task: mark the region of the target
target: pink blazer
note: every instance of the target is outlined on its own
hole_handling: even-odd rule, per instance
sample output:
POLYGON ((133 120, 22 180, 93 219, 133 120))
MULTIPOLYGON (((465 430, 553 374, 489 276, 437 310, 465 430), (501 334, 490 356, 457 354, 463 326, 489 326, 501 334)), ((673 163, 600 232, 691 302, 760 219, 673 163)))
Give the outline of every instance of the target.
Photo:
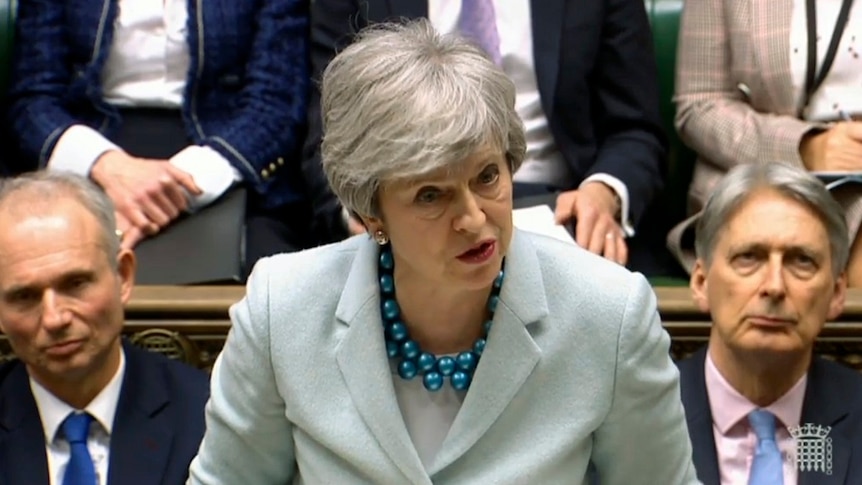
POLYGON ((727 171, 736 164, 781 161, 802 167, 798 146, 804 134, 820 124, 799 120, 791 82, 789 42, 792 8, 792 0, 685 0, 680 26, 674 100, 677 106, 675 124, 682 140, 699 154, 689 192, 688 213, 692 216, 678 225, 669 233, 667 242, 670 250, 689 271, 694 263, 693 248, 680 247, 683 233, 692 227, 714 186, 727 171))

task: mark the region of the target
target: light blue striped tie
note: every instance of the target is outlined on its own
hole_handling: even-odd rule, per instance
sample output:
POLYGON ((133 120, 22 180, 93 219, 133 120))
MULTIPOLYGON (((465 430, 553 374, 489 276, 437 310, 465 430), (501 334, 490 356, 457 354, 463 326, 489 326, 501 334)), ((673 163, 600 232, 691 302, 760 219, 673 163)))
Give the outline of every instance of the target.
POLYGON ((755 455, 751 466, 748 485, 783 485, 783 462, 781 453, 776 443, 775 422, 775 416, 767 410, 757 409, 748 415, 749 422, 757 438, 755 455))
POLYGON ((492 0, 463 0, 460 14, 457 24, 457 28, 464 36, 469 38, 484 50, 497 65, 501 64, 500 40, 496 22, 496 15, 492 0))

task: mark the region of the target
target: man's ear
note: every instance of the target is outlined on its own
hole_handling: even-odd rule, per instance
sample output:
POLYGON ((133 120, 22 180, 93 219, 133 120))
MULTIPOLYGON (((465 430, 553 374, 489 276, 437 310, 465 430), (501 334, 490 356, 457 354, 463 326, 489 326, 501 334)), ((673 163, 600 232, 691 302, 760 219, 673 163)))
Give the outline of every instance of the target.
POLYGON ((136 270, 136 257, 131 249, 122 248, 117 256, 117 270, 120 281, 121 300, 125 304, 128 302, 133 288, 136 270))
POLYGON ((844 309, 847 287, 847 277, 846 272, 842 272, 836 280, 833 290, 833 295, 829 307, 829 311, 827 317, 829 321, 834 320, 840 316, 844 309))
POLYGON ((695 263, 694 267, 692 271, 689 284, 692 294, 693 299, 701 311, 707 313, 709 312, 708 285, 706 263, 699 257, 695 263))

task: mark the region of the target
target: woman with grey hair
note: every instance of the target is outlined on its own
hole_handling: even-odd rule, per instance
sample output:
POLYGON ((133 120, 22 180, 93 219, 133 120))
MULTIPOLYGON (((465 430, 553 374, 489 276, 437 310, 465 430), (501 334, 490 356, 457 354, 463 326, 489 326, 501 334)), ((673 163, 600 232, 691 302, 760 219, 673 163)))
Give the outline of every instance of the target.
POLYGON ((323 166, 338 198, 362 220, 371 236, 358 236, 337 244, 264 260, 255 267, 244 299, 231 308, 232 330, 213 370, 206 436, 190 471, 190 484, 377 483, 586 483, 591 462, 603 484, 697 484, 679 394, 678 374, 669 357, 669 339, 657 316, 655 298, 644 278, 585 250, 549 238, 512 229, 512 174, 524 157, 524 129, 514 109, 515 89, 510 80, 476 47, 459 37, 438 35, 426 20, 404 25, 385 25, 365 31, 329 65, 322 80, 323 166))

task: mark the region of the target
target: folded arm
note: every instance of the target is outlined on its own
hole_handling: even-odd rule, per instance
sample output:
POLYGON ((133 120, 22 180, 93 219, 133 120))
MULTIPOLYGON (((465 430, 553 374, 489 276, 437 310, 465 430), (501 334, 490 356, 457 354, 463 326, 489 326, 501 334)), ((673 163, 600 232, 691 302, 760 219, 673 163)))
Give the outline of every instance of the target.
POLYGON ((239 95, 240 105, 229 121, 216 130, 208 130, 202 142, 230 162, 248 184, 260 193, 264 193, 272 180, 271 174, 277 170, 284 170, 285 158, 296 154, 301 145, 306 121, 307 93, 309 88, 308 45, 309 2, 301 0, 265 0, 256 17, 255 36, 246 66, 239 95))

